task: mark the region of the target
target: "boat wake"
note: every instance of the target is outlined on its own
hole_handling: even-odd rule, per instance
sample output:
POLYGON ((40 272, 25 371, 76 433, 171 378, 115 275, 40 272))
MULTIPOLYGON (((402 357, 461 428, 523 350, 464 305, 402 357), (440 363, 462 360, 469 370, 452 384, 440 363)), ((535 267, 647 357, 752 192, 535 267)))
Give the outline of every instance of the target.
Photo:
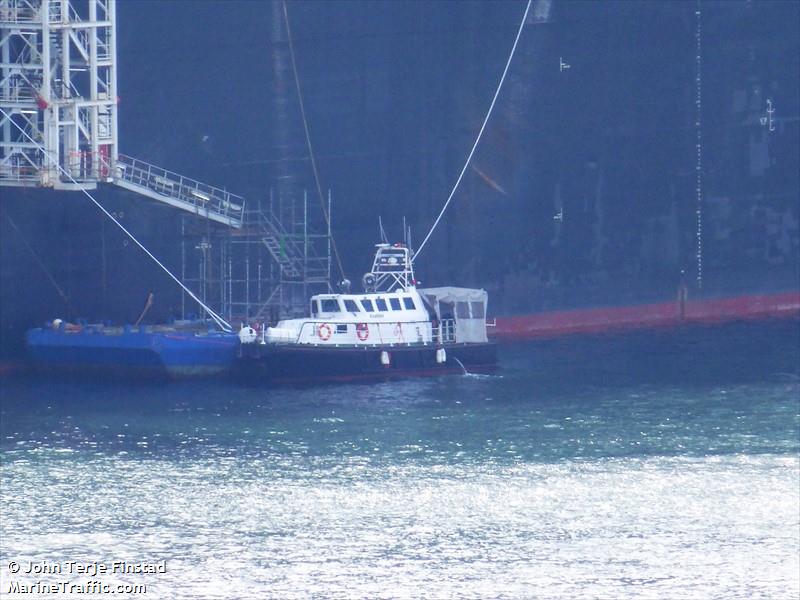
POLYGON ((502 375, 486 373, 473 373, 467 372, 463 374, 466 377, 473 379, 502 379, 503 377, 502 375))
POLYGON ((462 362, 457 358, 453 356, 453 360, 461 367, 463 376, 475 379, 493 379, 502 378, 502 375, 491 374, 487 373, 472 373, 468 372, 466 368, 462 362))

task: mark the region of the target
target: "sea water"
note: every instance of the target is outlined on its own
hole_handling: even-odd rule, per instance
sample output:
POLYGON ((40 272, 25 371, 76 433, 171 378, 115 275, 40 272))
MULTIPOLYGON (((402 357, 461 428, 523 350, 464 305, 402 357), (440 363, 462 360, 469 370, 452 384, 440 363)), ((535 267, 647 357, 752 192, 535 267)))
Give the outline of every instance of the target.
POLYGON ((5 597, 84 597, 112 585, 118 598, 797 598, 800 593, 800 333, 797 321, 526 343, 500 347, 500 370, 493 376, 458 375, 370 384, 272 388, 225 382, 119 385, 22 379, 2 382, 2 463, 0 485, 0 596, 5 597), (56 595, 36 593, 61 583, 56 595))

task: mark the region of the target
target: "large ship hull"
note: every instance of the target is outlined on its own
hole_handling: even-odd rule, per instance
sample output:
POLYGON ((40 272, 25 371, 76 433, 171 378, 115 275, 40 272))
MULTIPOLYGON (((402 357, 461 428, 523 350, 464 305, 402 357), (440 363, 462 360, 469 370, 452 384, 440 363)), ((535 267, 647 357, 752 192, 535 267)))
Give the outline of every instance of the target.
POLYGON ((85 328, 80 331, 66 331, 38 328, 27 331, 26 342, 29 357, 38 372, 49 373, 137 378, 141 377, 172 378, 218 375, 227 371, 234 360, 239 343, 238 336, 216 333, 201 334, 172 331, 127 330, 106 332, 99 329, 85 328))
POLYGON ((293 383, 339 381, 380 380, 419 376, 432 376, 451 373, 475 372, 484 373, 493 371, 496 367, 496 347, 494 343, 475 343, 471 344, 453 344, 445 347, 444 362, 437 362, 437 347, 433 345, 331 347, 307 345, 241 345, 242 356, 234 365, 234 375, 248 381, 263 383, 293 383))
POLYGON ((629 306, 615 306, 577 310, 543 312, 536 314, 498 317, 489 335, 498 340, 517 340, 554 337, 577 334, 596 334, 623 330, 652 329, 698 324, 703 325, 780 318, 797 318, 800 314, 800 292, 786 292, 780 293, 693 300, 678 297, 675 301, 629 306))
MULTIPOLYGON (((692 322, 677 316, 675 298, 682 281, 689 289, 690 304, 727 297, 735 308, 722 307, 733 319, 750 318, 749 299, 767 294, 798 294, 798 70, 783 68, 787 56, 798 56, 798 3, 734 1, 697 6, 693 3, 555 3, 525 29, 504 90, 454 206, 424 252, 437 258, 420 266, 419 278, 427 284, 450 281, 486 289, 492 299, 490 318, 497 316, 497 337, 526 337, 692 322), (697 73, 695 34, 714 30, 702 40, 702 69, 697 73), (574 41, 563 58, 565 32, 574 41), (695 104, 702 74, 702 106, 695 104)), ((397 227, 405 214, 415 233, 429 230, 473 135, 490 79, 469 73, 494 73, 501 58, 485 49, 505 47, 520 9, 510 2, 503 11, 482 3, 465 3, 453 37, 429 35, 454 25, 447 3, 416 2, 386 12, 380 4, 323 3, 304 17, 303 78, 326 83, 309 87, 305 100, 315 118, 317 153, 330 159, 327 184, 333 191, 335 222, 347 225, 337 244, 344 265, 354 265, 380 217, 397 227), (442 81, 445 93, 432 99, 430 81, 442 81), (374 202, 344 200, 383 197, 388 189, 394 196, 374 202), (348 52, 317 52, 342 43, 348 52)), ((73 318, 122 320, 135 318, 148 291, 157 294, 150 318, 164 320, 184 314, 181 294, 82 194, 34 188, 3 188, 0 213, 0 358, 15 359, 21 354, 24 329, 57 313, 73 318)), ((119 40, 119 57, 134 56, 162 34, 151 23, 171 29, 170 49, 187 57, 164 65, 159 94, 152 94, 152 60, 128 61, 123 68, 127 91, 120 113, 120 137, 128 149, 180 172, 226 184, 251 202, 281 181, 293 181, 297 189, 275 189, 275 203, 302 196, 306 167, 291 160, 304 137, 300 120, 211 119, 202 112, 186 112, 180 102, 186 66, 193 61, 195 32, 223 27, 216 11, 175 11, 172 3, 150 3, 144 12, 134 3, 118 3, 120 26, 140 28, 142 35, 119 40), (261 157, 275 169, 254 168, 253 157, 261 157), (286 127, 286 139, 276 137, 277 127, 286 127)), ((128 193, 100 188, 95 195, 165 264, 197 273, 206 259, 192 239, 184 258, 179 241, 180 215, 128 193)), ((228 52, 208 52, 202 73, 227 70, 231 86, 207 86, 204 99, 232 114, 247 114, 254 102, 252 93, 231 94, 229 89, 247 89, 254 70, 264 66, 263 52, 239 56, 238 69, 230 69, 228 52)), ((232 21, 251 24, 261 34, 269 17, 261 3, 242 3, 232 21)), ((256 97, 281 96, 288 72, 256 97)), ((223 294, 210 283, 208 293, 189 282, 200 297, 215 299, 223 294)), ((769 315, 785 312, 780 301, 769 315)))

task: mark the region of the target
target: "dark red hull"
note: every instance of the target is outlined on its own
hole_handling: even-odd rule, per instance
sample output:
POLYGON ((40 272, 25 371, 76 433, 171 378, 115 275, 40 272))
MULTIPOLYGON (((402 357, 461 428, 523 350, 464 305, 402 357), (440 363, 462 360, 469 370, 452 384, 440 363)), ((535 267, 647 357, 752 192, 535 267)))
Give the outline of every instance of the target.
POLYGON ((770 318, 797 317, 800 313, 800 291, 774 294, 743 296, 686 301, 682 303, 678 301, 630 306, 598 308, 553 312, 507 317, 498 317, 496 326, 489 329, 489 334, 496 339, 528 339, 546 337, 557 337, 573 334, 599 333, 623 330, 645 329, 676 326, 686 324, 706 324, 770 318))

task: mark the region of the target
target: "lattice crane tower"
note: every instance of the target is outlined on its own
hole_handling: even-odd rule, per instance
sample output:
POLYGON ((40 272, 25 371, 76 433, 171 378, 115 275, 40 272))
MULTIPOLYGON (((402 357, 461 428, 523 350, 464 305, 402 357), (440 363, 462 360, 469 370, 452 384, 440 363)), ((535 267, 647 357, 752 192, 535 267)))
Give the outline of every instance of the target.
POLYGON ((60 171, 59 165, 84 188, 95 188, 98 181, 112 181, 118 151, 115 22, 115 0, 0 0, 0 57, 2 61, 2 77, 0 81, 0 100, 10 119, 3 116, 0 141, 0 185, 32 185, 62 189, 75 189, 76 184, 60 171))
POLYGON ((244 213, 244 199, 229 192, 119 153, 117 115, 118 108, 116 66, 116 0, 0 0, 0 106, 5 114, 0 114, 0 186, 33 186, 67 190, 92 189, 99 183, 110 183, 205 218, 234 227, 241 227, 244 213))

